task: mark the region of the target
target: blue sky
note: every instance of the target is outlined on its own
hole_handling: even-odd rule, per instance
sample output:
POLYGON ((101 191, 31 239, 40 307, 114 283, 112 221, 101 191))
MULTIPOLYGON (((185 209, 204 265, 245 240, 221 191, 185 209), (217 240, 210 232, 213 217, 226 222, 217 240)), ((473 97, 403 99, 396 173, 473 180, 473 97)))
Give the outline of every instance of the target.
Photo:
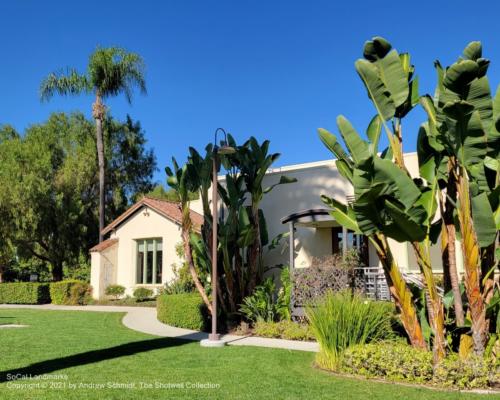
MULTIPOLYGON (((482 40, 485 56, 493 59, 489 75, 493 90, 500 81, 500 43, 496 29, 500 7, 497 2, 439 1, 398 2, 337 1, 147 1, 4 1, 0 6, 2 47, 0 90, 0 123, 9 123, 21 131, 31 124, 45 121, 51 112, 81 110, 90 117, 91 97, 57 98, 42 105, 38 97, 39 83, 47 73, 70 65, 84 71, 89 55, 97 46, 118 45, 141 54, 146 62, 148 95, 135 97, 131 107, 122 97, 108 102, 112 115, 122 120, 127 114, 140 121, 157 156, 159 169, 154 179, 164 182, 164 168, 172 156, 184 160, 189 145, 202 149, 217 127, 223 127, 241 141, 254 134, 259 140, 271 139, 271 149, 282 154, 277 166, 326 159, 331 157, 317 138, 316 129, 322 127, 335 131, 335 117, 342 113, 362 132, 375 112, 354 69, 354 61, 361 56, 364 41, 376 35, 385 36, 398 50, 410 52, 420 78, 420 93, 433 92, 435 82, 433 62, 438 57, 445 66, 454 61, 470 40, 482 40)), ((412 152, 419 123, 425 118, 422 111, 417 109, 404 125, 405 150, 412 152)))

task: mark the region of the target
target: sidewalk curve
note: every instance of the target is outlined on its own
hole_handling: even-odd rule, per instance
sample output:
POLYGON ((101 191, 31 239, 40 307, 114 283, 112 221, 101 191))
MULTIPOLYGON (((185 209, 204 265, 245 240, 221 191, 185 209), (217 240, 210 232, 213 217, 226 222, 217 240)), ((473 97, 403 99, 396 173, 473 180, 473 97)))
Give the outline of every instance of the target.
MULTIPOLYGON (((156 313, 156 308, 147 307, 105 306, 94 305, 82 306, 74 306, 54 305, 50 304, 44 305, 27 305, 1 304, 0 309, 23 308, 46 310, 90 311, 97 312, 117 312, 126 313, 121 322, 128 328, 140 332, 163 337, 171 337, 188 340, 197 341, 208 338, 208 333, 174 327, 164 324, 157 320, 156 313)), ((250 336, 222 335, 221 339, 229 345, 254 346, 313 352, 319 351, 319 345, 315 342, 298 341, 250 336)))

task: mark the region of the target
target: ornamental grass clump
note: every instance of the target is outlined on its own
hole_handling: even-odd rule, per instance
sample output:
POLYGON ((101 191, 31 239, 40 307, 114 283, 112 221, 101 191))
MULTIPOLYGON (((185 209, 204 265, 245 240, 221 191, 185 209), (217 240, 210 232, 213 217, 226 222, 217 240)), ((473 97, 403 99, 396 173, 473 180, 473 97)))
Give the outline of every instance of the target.
POLYGON ((307 307, 306 313, 313 332, 320 345, 320 351, 315 359, 319 366, 326 369, 336 370, 345 350, 354 345, 367 343, 388 338, 394 335, 391 324, 393 309, 392 304, 369 301, 356 293, 347 290, 339 292, 330 292, 320 301, 307 307))

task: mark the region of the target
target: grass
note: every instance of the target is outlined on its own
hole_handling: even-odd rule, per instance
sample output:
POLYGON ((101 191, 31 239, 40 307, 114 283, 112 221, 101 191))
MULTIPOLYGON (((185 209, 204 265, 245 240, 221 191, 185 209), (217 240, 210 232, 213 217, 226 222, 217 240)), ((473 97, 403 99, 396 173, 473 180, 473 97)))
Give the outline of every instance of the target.
POLYGON ((20 329, 0 331, 0 399, 35 399, 161 399, 329 399, 333 398, 354 400, 403 399, 407 400, 436 399, 475 399, 484 398, 479 395, 445 392, 337 377, 312 367, 314 357, 312 353, 263 348, 231 346, 220 349, 201 348, 198 343, 151 336, 127 329, 121 323, 122 313, 5 309, 0 311, 0 318, 15 320, 30 327, 20 329), (17 373, 28 375, 68 375, 66 379, 8 381, 8 375, 17 373), (219 387, 209 389, 187 387, 197 383, 210 383, 219 387), (47 387, 13 388, 13 384, 39 384, 47 387), (135 385, 133 388, 111 388, 109 384, 135 385), (168 384, 181 384, 184 388, 168 388, 168 384), (163 388, 155 388, 156 382, 164 384, 163 388), (141 382, 153 387, 141 386, 141 382))

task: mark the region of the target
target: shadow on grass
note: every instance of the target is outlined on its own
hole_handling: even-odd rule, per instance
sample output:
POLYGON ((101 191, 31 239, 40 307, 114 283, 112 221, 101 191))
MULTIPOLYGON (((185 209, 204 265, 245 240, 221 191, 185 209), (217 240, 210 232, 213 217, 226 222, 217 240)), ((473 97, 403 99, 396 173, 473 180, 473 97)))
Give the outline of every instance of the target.
POLYGON ((136 354, 149 351, 166 348, 179 346, 190 343, 190 341, 177 338, 158 338, 128 343, 104 349, 90 351, 63 357, 38 362, 25 367, 0 372, 0 383, 12 380, 12 375, 39 375, 51 373, 55 371, 72 367, 85 365, 136 354), (10 379, 6 378, 10 375, 10 379))

